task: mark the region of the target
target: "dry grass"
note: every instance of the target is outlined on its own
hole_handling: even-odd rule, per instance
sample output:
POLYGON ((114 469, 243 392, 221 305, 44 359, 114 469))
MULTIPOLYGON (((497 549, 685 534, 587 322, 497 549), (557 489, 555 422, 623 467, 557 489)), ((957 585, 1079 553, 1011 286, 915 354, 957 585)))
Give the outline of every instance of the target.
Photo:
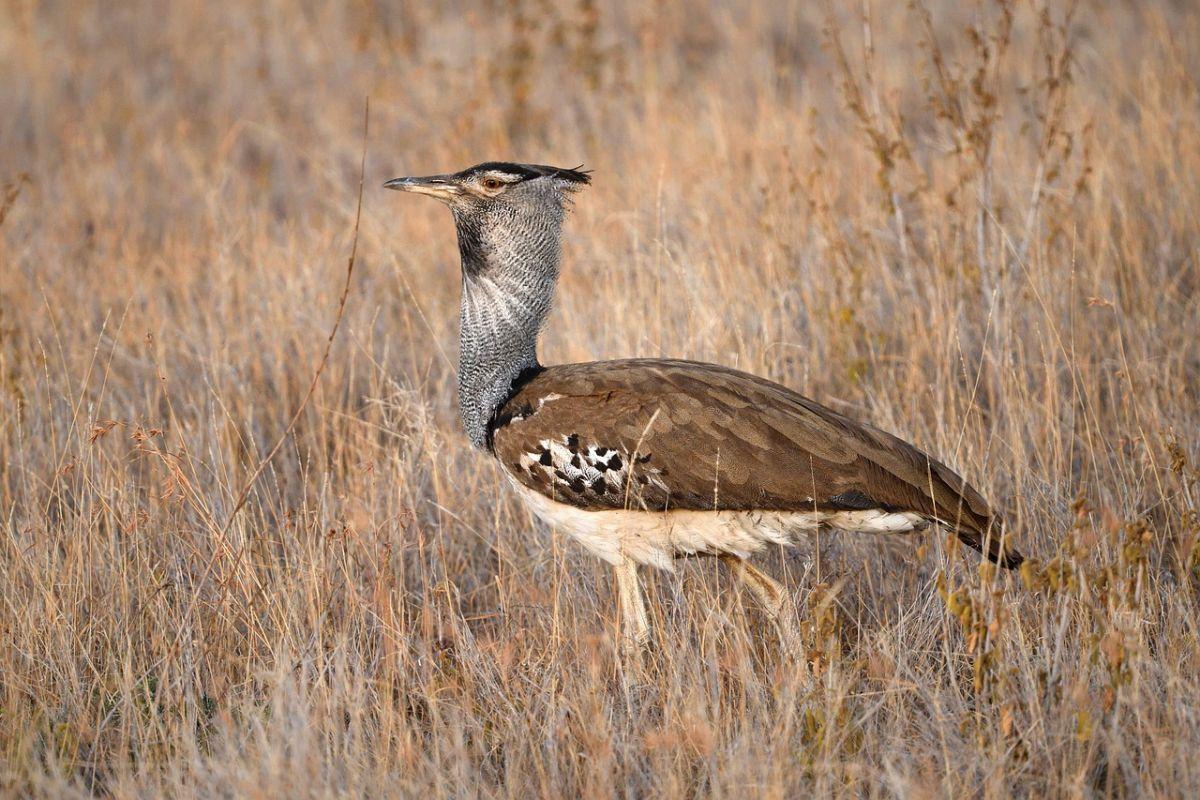
POLYGON ((9 794, 149 796, 988 796, 1200 796, 1200 484, 1200 15, 1187 3, 866 4, 872 14, 805 3, 764 5, 535 2, 390 11, 317 0, 303 3, 3 3, 0 20, 0 788, 9 794), (489 157, 588 165, 596 176, 569 223, 566 275, 543 355, 550 362, 642 354, 724 361, 770 376, 939 453, 1007 511, 1035 563, 1018 579, 995 576, 937 536, 897 542, 821 537, 820 574, 804 577, 796 554, 775 554, 768 565, 796 588, 817 679, 803 680, 711 562, 653 578, 653 677, 632 693, 621 683, 608 570, 532 522, 458 431, 452 391, 458 283, 453 231, 444 208, 377 189, 390 176, 457 168, 489 157), (224 534, 237 495, 304 397, 333 321, 353 228, 363 100, 373 106, 358 264, 341 332, 310 404, 224 534))

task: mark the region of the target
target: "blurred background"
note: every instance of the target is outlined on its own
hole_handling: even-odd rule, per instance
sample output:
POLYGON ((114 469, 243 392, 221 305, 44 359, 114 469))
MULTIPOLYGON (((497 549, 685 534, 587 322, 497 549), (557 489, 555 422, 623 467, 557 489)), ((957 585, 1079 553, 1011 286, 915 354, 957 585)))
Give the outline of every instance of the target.
POLYGON ((1197 658, 1200 425, 1200 10, 1192 2, 701 2, 183 2, 0 2, 0 787, 19 795, 201 796, 750 794, 847 796, 1194 795, 1200 788, 1197 658), (488 159, 585 166, 595 173, 567 223, 564 276, 541 356, 548 363, 641 355, 720 361, 770 377, 938 454, 1007 512, 1032 565, 1005 583, 934 535, 923 539, 813 542, 826 572, 800 581, 799 555, 774 554, 771 567, 797 588, 815 680, 782 662, 714 564, 692 564, 654 582, 656 677, 634 697, 616 679, 614 599, 606 569, 532 521, 458 429, 454 393, 459 280, 453 224, 441 205, 381 190, 388 177, 456 170, 488 159), (333 326, 353 239, 358 253, 343 322, 314 394, 291 429, 333 326), (354 228, 366 99, 371 101, 360 224, 354 228), (239 495, 279 437, 286 438, 235 514, 239 495), (683 601, 681 581, 701 585, 706 601, 683 601))

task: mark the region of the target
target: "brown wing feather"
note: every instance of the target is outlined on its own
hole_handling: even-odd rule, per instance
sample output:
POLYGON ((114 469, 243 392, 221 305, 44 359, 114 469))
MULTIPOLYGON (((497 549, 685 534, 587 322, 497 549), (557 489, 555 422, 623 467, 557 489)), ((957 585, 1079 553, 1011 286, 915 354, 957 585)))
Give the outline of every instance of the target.
POLYGON ((952 470, 890 434, 849 419, 776 383, 725 367, 682 361, 640 359, 566 365, 547 368, 527 380, 498 412, 493 433, 494 453, 522 484, 582 507, 643 507, 649 509, 755 509, 794 510, 870 508, 915 512, 950 525, 969 546, 983 550, 986 538, 989 558, 1014 567, 1022 557, 988 538, 999 536, 999 527, 984 498, 952 470), (556 469, 543 467, 553 459, 556 469))

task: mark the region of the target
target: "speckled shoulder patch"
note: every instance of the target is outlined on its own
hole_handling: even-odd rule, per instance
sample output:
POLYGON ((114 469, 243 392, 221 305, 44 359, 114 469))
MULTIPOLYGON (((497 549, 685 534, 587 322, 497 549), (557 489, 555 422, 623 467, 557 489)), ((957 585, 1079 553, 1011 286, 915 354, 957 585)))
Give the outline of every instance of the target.
POLYGON ((556 439, 542 439, 534 452, 521 453, 519 469, 531 478, 534 485, 558 494, 563 500, 578 505, 596 505, 608 508, 631 507, 662 507, 670 491, 663 479, 667 471, 654 465, 651 453, 632 454, 626 451, 589 442, 582 442, 576 433, 556 439))

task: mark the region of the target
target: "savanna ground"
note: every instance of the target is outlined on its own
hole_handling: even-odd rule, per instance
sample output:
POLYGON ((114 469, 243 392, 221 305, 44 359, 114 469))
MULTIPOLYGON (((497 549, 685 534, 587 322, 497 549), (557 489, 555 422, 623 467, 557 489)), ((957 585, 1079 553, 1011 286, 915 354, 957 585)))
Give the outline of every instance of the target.
POLYGON ((9 795, 316 797, 336 796, 1184 796, 1200 796, 1200 344, 1200 11, 1188 2, 778 4, 533 2, 399 6, 287 1, 184 3, 4 2, 0 12, 0 788, 9 795), (654 635, 648 678, 629 689, 617 653, 615 598, 607 568, 534 522, 458 430, 453 389, 459 275, 450 216, 434 202, 381 191, 385 178, 453 169, 496 157, 594 168, 569 220, 561 297, 542 346, 546 362, 661 354, 730 363, 771 377, 938 453, 1006 511, 1030 563, 1019 576, 997 574, 938 535, 898 540, 830 536, 765 563, 794 588, 812 675, 777 652, 764 621, 711 561, 650 578, 654 635), (339 332, 310 400, 304 400, 334 322, 352 243, 366 96, 371 110, 358 255, 339 332), (277 440, 282 442, 238 509, 238 499, 277 440))

